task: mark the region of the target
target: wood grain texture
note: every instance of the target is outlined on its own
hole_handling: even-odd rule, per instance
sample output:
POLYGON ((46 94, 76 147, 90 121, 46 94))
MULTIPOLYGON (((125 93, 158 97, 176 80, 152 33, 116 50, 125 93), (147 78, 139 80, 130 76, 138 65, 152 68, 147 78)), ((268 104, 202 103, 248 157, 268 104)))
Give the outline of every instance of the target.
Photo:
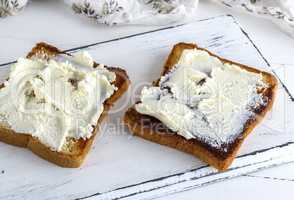
MULTIPOLYGON (((104 134, 100 135, 85 165, 78 169, 61 169, 47 163, 35 157, 29 152, 0 143, 0 168, 6 171, 0 175, 0 199, 39 199, 41 193, 43 199, 118 199, 123 197, 137 199, 151 198, 182 191, 223 180, 274 165, 292 161, 294 156, 288 152, 293 152, 293 145, 287 142, 293 141, 293 133, 285 131, 287 125, 287 130, 293 130, 290 116, 285 110, 294 111, 293 105, 284 89, 279 86, 277 99, 272 112, 262 125, 258 127, 245 143, 237 158, 228 172, 224 173, 218 173, 213 169, 208 167, 196 158, 171 149, 147 142, 141 139, 133 138, 119 120, 127 108, 134 103, 141 86, 149 83, 160 75, 162 66, 173 45, 179 42, 192 42, 228 59, 237 61, 264 70, 270 70, 268 65, 234 19, 229 16, 222 16, 193 23, 150 32, 85 46, 98 62, 114 66, 118 65, 125 66, 133 84, 129 93, 124 96, 113 109, 106 124, 102 127, 104 134), (268 148, 272 149, 268 151, 262 150, 268 148)), ((3 81, 8 71, 8 66, 1 66, 1 77, 3 81)), ((74 47, 73 51, 80 49, 74 47)))

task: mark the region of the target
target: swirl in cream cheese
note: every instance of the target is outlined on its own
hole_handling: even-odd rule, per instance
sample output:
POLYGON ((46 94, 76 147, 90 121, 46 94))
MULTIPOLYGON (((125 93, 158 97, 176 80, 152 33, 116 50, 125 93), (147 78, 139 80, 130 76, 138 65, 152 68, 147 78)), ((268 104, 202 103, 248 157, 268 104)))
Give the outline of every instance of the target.
POLYGON ((216 57, 210 55, 206 52, 201 50, 193 49, 191 50, 184 50, 178 62, 169 73, 162 77, 157 87, 145 87, 142 91, 140 99, 142 101, 135 106, 136 110, 140 113, 152 116, 163 122, 168 128, 187 139, 197 138, 218 148, 229 143, 242 132, 244 125, 248 119, 254 115, 252 104, 256 106, 266 103, 260 94, 258 94, 257 89, 266 86, 262 79, 262 74, 252 73, 232 64, 223 63, 216 57))
POLYGON ((93 132, 93 128, 96 124, 103 110, 103 102, 113 94, 116 88, 112 83, 115 81, 115 73, 109 71, 103 65, 93 68, 94 64, 93 60, 87 52, 80 52, 71 57, 64 55, 47 60, 19 58, 16 64, 13 65, 8 81, 5 82, 5 87, 0 90, 0 110, 1 122, 6 124, 16 132, 28 134, 38 138, 42 143, 48 146, 53 150, 60 151, 65 143, 67 138, 84 139, 91 137, 93 132))

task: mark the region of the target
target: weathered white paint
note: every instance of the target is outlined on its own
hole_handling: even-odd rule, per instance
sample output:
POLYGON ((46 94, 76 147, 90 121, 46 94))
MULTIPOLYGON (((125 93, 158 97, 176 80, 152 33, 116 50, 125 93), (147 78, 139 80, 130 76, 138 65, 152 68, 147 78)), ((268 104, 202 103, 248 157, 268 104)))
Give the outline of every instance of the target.
MULTIPOLYGON (((98 138, 84 166, 79 169, 63 169, 43 161, 27 151, 0 143, 0 158, 2 167, 5 171, 0 180, 0 198, 7 199, 22 198, 37 199, 41 192, 44 199, 72 199, 85 197, 98 193, 103 193, 101 196, 97 195, 92 198, 117 198, 135 193, 141 198, 149 198, 200 186, 209 182, 235 176, 268 166, 288 162, 293 159, 293 155, 285 154, 292 146, 286 146, 287 150, 282 148, 275 149, 275 155, 267 152, 237 159, 232 168, 239 167, 226 173, 219 174, 209 167, 198 170, 194 170, 203 166, 203 163, 189 155, 136 138, 130 136, 127 130, 110 130, 109 124, 116 122, 122 115, 128 105, 124 105, 122 110, 111 114, 105 128, 103 135, 98 138), (118 188, 170 175, 169 178, 117 190, 118 188), (188 170, 187 174, 174 175, 188 170), (209 178, 200 178, 209 173, 209 178), (247 168, 238 168, 250 164, 247 168), (140 193, 145 191, 149 193, 140 193)), ((92 46, 87 49, 95 58, 98 62, 123 66, 127 69, 133 84, 133 88, 143 81, 149 82, 159 76, 161 67, 173 44, 180 41, 195 42, 200 46, 205 47, 222 56, 250 65, 256 66, 269 71, 268 66, 236 23, 234 19, 228 16, 224 16, 197 22, 191 24, 126 38, 92 46)), ((291 133, 285 133, 283 127, 285 119, 284 101, 292 107, 287 95, 281 87, 279 98, 272 114, 250 137, 243 147, 240 155, 250 153, 254 151, 279 145, 290 141, 291 133)), ((128 94, 119 104, 123 105, 124 101, 130 103, 128 94)), ((5 75, 5 65, 1 69, 5 75)))
MULTIPOLYGON (((294 157, 288 152, 293 149, 292 145, 279 149, 274 149, 275 154, 267 152, 237 159, 232 167, 251 164, 250 167, 237 169, 221 174, 211 175, 207 177, 199 178, 206 174, 210 174, 216 171, 210 168, 203 168, 199 170, 194 170, 204 165, 199 160, 183 153, 136 138, 131 137, 126 130, 108 130, 102 136, 98 138, 84 166, 79 169, 62 169, 46 162, 36 157, 28 151, 0 143, 0 166, 5 170, 5 174, 0 174, 0 199, 39 199, 41 194, 43 199, 72 199, 85 197, 98 193, 104 193, 91 198, 114 198, 128 195, 133 193, 147 191, 131 198, 151 198, 200 186, 212 181, 220 180, 256 170, 264 167, 291 161, 294 157), (118 190, 118 188, 170 175, 171 177, 164 179, 118 190), (173 175, 183 172, 187 174, 173 175)), ((233 19, 225 16, 198 22, 192 24, 141 35, 93 46, 88 49, 97 61, 113 65, 121 65, 127 69, 134 86, 143 81, 149 82, 158 77, 161 67, 173 44, 179 41, 196 42, 202 47, 206 47, 222 56, 264 69, 269 68, 233 19)), ((267 119, 249 138, 244 145, 240 154, 246 154, 254 151, 279 145, 291 141, 293 135, 286 130, 291 130, 291 113, 293 106, 284 90, 280 88, 279 97, 272 114, 267 119)), ((105 128, 109 128, 109 124, 117 120, 122 114, 124 110, 111 114, 105 128)), ((7 68, 1 68, 3 77, 7 73, 7 68)), ((118 104, 122 105, 124 101, 128 100, 127 96, 118 104)))

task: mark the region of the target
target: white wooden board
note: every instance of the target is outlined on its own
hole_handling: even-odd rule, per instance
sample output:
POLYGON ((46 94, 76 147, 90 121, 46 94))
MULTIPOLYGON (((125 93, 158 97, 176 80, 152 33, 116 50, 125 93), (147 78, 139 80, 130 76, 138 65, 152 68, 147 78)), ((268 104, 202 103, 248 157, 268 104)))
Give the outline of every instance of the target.
MULTIPOLYGON (((150 32, 76 48, 69 51, 85 49, 91 53, 97 62, 115 66, 122 66, 127 70, 133 85, 128 93, 119 102, 112 111, 93 147, 84 165, 78 169, 63 169, 41 159, 26 150, 0 143, 0 199, 41 199, 71 199, 148 199, 201 186, 279 164, 294 161, 294 141, 293 137, 294 105, 284 87, 280 86, 278 97, 273 109, 266 119, 249 137, 244 144, 236 160, 227 172, 219 173, 194 157, 172 149, 152 143, 130 135, 129 131, 120 122, 124 112, 136 100, 136 96, 142 86, 148 84, 159 76, 163 64, 173 45, 178 42, 193 42, 212 51, 224 57, 265 70, 271 69, 261 54, 249 38, 246 33, 231 16, 222 16, 203 20, 190 24, 167 28, 150 32)), ((2 82, 6 78, 10 65, 0 64, 0 73, 2 82)))

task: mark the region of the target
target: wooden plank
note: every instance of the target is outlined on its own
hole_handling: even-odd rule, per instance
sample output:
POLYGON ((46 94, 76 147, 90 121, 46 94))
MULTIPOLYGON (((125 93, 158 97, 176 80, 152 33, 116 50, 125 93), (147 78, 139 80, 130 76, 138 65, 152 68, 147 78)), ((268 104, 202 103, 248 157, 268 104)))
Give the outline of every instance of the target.
MULTIPOLYGON (((228 172, 218 173, 192 156, 131 136, 128 131, 120 122, 121 117, 129 105, 133 104, 142 85, 148 84, 159 76, 163 64, 173 44, 180 42, 194 42, 224 57, 266 70, 270 70, 268 64, 236 21, 231 16, 222 16, 199 21, 191 24, 177 26, 98 43, 72 49, 74 51, 83 48, 90 52, 98 62, 104 63, 115 66, 123 66, 129 73, 132 83, 132 89, 119 102, 112 111, 109 118, 95 144, 84 166, 78 169, 62 169, 38 158, 26 150, 0 143, 0 168, 6 172, 0 175, 0 199, 39 199, 40 193, 44 199, 82 199, 86 198, 101 199, 116 199, 124 197, 133 198, 150 198, 181 191, 237 176, 260 169, 278 164, 289 162, 293 160, 293 133, 287 130, 291 130, 293 105, 282 85, 279 89, 279 96, 272 112, 262 125, 258 127, 248 139, 241 150, 239 157, 228 172)), ((8 66, 2 65, 0 68, 2 81, 6 77, 9 70, 8 66)))

